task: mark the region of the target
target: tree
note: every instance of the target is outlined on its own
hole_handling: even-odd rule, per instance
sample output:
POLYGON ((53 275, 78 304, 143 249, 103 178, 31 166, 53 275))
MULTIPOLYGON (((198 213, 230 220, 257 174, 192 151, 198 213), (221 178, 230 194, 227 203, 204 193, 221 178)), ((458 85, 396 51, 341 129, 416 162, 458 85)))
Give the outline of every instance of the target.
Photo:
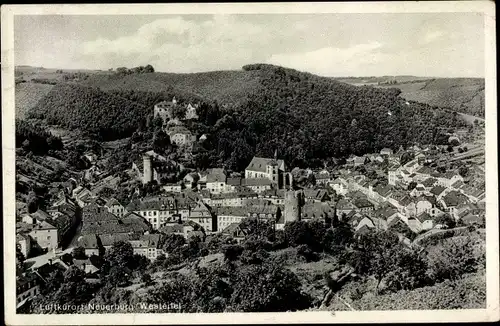
POLYGON ((226 261, 231 262, 236 261, 242 253, 244 248, 240 245, 235 244, 233 245, 225 245, 222 247, 222 251, 224 255, 226 261))
POLYGON ((185 119, 186 112, 186 108, 184 106, 180 105, 177 105, 173 107, 172 111, 172 115, 173 117, 178 119, 181 120, 185 119))
POLYGON ((74 259, 86 259, 88 258, 85 252, 85 248, 84 248, 80 246, 75 248, 74 248, 72 252, 72 255, 74 259))
POLYGON ((154 67, 149 64, 145 66, 143 70, 144 73, 151 73, 155 72, 154 67))
POLYGON ((293 222, 286 223, 284 229, 286 238, 288 243, 292 246, 297 246, 303 244, 310 244, 312 236, 309 228, 307 222, 303 221, 291 221, 293 222))
POLYGON ((462 166, 461 168, 460 166, 458 173, 459 171, 459 175, 465 178, 466 177, 469 175, 469 168, 466 166, 462 166))
POLYGON ((301 283, 295 274, 282 266, 272 263, 267 263, 260 265, 247 265, 238 272, 233 283, 233 290, 230 300, 231 310, 235 311, 252 312, 269 312, 294 311, 306 308, 310 305, 310 298, 306 297, 301 291, 301 283))
POLYGON ((476 256, 474 247, 475 245, 474 241, 469 237, 454 237, 442 240, 438 245, 434 246, 433 250, 430 250, 427 255, 432 277, 437 281, 442 281, 448 279, 453 280, 457 280, 465 274, 475 272, 478 267, 478 260, 476 256))
POLYGON ((106 277, 106 282, 114 286, 119 287, 124 287, 130 284, 131 275, 131 271, 130 269, 126 267, 112 266, 109 271, 108 275, 106 277))
POLYGON ((261 219, 253 217, 249 217, 242 220, 240 224, 240 228, 245 231, 246 237, 252 237, 260 239, 272 240, 274 233, 274 229, 273 225, 271 221, 261 219))
POLYGON ((163 246, 162 248, 164 252, 171 253, 177 248, 184 246, 186 243, 186 241, 184 237, 180 235, 176 234, 167 234, 164 238, 163 246))
POLYGON ((399 243, 399 239, 395 234, 384 231, 379 231, 363 235, 360 239, 359 243, 363 251, 367 252, 369 257, 369 272, 376 277, 377 283, 375 291, 378 293, 380 284, 382 280, 392 269, 396 263, 396 259, 401 249, 401 244, 399 243))
POLYGON ((142 275, 141 280, 146 286, 151 285, 153 283, 150 274, 145 273, 145 274, 142 275))
POLYGON ((450 141, 450 145, 453 147, 459 146, 460 144, 460 142, 455 138, 454 138, 450 141))
POLYGON ((161 130, 157 130, 154 134, 153 139, 153 150, 158 153, 164 153, 166 149, 170 148, 171 143, 170 138, 166 133, 161 130))
POLYGON ((118 241, 113 244, 111 248, 107 251, 105 255, 105 259, 109 264, 110 267, 117 267, 123 269, 132 267, 134 264, 134 254, 132 246, 130 242, 122 241, 118 241))
POLYGON ((453 147, 450 145, 448 145, 448 147, 446 149, 447 152, 453 152, 453 147))

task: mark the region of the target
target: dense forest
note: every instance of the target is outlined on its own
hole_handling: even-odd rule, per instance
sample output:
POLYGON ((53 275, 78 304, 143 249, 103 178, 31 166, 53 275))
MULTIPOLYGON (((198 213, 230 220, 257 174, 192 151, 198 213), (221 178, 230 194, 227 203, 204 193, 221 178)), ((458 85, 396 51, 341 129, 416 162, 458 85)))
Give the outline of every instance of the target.
POLYGON ((63 145, 61 139, 54 136, 42 126, 25 120, 16 119, 15 124, 15 129, 16 135, 15 139, 16 143, 16 149, 21 147, 27 151, 39 155, 47 154, 51 150, 57 151, 62 149, 63 145))
POLYGON ((60 125, 69 129, 80 129, 92 135, 99 140, 113 140, 129 136, 136 130, 139 120, 144 119, 148 112, 143 105, 112 94, 108 94, 97 89, 73 84, 59 84, 54 87, 44 98, 40 100, 34 108, 28 112, 28 117, 34 118, 45 119, 47 123, 60 125))
POLYGON ((261 70, 262 91, 249 96, 245 104, 233 111, 225 114, 215 125, 213 131, 217 154, 230 169, 242 170, 254 154, 271 157, 277 149, 278 155, 294 166, 320 166, 323 160, 329 157, 343 157, 353 154, 359 155, 380 150, 385 147, 396 149, 400 146, 406 147, 413 144, 446 143, 442 130, 465 125, 455 114, 415 102, 407 103, 399 97, 400 90, 394 89, 383 90, 370 87, 357 87, 289 69, 266 65, 252 65, 243 68, 261 70))

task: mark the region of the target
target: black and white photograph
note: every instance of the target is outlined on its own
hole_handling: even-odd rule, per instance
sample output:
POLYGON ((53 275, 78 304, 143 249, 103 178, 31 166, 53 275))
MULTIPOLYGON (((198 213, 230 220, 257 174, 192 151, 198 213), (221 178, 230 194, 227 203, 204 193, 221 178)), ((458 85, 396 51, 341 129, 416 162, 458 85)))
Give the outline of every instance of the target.
POLYGON ((6 323, 10 325, 51 324, 227 323, 329 321, 488 321, 499 320, 497 115, 496 101, 495 10, 493 1, 431 2, 383 3, 267 3, 256 4, 2 5, 2 120, 4 248, 6 323))

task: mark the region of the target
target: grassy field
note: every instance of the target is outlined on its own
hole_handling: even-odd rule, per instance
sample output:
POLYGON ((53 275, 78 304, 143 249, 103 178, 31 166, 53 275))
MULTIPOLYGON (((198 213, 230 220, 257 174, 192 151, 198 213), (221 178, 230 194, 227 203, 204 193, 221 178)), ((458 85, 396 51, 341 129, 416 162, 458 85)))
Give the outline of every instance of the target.
POLYGON ((24 119, 25 113, 36 105, 40 99, 41 99, 47 94, 48 94, 53 87, 53 85, 27 82, 28 83, 20 83, 15 86, 15 110, 16 118, 24 119))
POLYGON ((455 111, 478 117, 484 117, 484 79, 478 78, 437 78, 406 76, 386 76, 382 77, 360 77, 336 78, 336 80, 358 86, 365 85, 384 88, 397 88, 401 90, 401 96, 407 100, 415 101, 428 104, 432 106, 447 107, 455 111), (384 84, 395 80, 396 84, 384 84))

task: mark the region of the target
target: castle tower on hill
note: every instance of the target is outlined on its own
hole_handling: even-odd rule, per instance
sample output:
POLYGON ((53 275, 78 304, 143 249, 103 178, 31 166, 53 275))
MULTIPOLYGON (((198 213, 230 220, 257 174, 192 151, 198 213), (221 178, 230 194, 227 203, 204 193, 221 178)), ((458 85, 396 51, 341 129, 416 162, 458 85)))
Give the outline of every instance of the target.
POLYGON ((304 204, 304 195, 302 191, 286 191, 285 196, 284 222, 300 221, 302 212, 302 207, 304 204))
POLYGON ((143 155, 143 184, 147 184, 147 183, 152 181, 153 179, 152 159, 151 156, 147 155, 143 155))

